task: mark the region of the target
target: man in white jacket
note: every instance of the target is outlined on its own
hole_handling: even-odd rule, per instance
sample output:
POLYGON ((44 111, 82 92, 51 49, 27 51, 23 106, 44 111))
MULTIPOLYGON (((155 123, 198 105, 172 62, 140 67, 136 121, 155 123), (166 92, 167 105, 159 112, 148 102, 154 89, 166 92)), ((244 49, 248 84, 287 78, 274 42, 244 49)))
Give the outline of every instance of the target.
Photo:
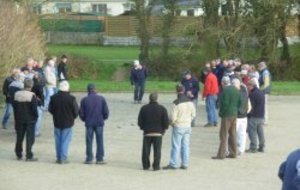
POLYGON ((56 76, 55 61, 52 59, 50 59, 44 71, 46 80, 46 89, 45 106, 45 110, 48 110, 48 106, 50 101, 51 96, 55 94, 57 90, 57 80, 56 76))
POLYGON ((177 85, 176 90, 177 90, 178 98, 173 102, 172 109, 170 113, 170 118, 171 124, 173 128, 172 133, 172 139, 171 156, 170 160, 169 165, 162 169, 177 169, 179 165, 178 162, 178 158, 180 153, 182 161, 180 168, 183 169, 187 169, 188 165, 189 157, 189 151, 190 137, 192 129, 191 128, 192 120, 195 118, 196 114, 195 108, 193 102, 184 94, 185 90, 182 85, 177 85))

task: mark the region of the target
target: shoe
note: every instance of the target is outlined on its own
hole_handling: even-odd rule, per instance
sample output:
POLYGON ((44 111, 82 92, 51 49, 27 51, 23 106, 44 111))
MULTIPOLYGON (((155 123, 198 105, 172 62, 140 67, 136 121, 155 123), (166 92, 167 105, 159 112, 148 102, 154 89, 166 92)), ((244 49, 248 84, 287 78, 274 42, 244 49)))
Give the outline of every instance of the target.
POLYGON ((187 166, 181 166, 180 169, 185 170, 187 170, 187 166))
POLYGON ((84 164, 89 164, 87 165, 93 164, 93 161, 85 161, 84 164))
POLYGON ((218 123, 214 123, 214 127, 217 127, 218 125, 218 123))
POLYGON ((69 164, 69 161, 67 160, 62 160, 61 159, 60 164, 69 164))
POLYGON ((22 157, 17 157, 17 160, 20 161, 22 160, 22 157))
POLYGON ((236 159, 235 158, 237 157, 233 155, 227 155, 226 158, 236 159))
POLYGON ((213 125, 209 123, 208 123, 203 126, 205 127, 213 127, 215 125, 213 125))
POLYGON ((61 164, 61 160, 56 160, 55 163, 60 164, 61 164))
POLYGON ((264 148, 260 148, 256 151, 263 153, 264 153, 264 148))
POLYGON ((108 164, 106 162, 102 160, 103 161, 96 161, 96 164, 99 165, 103 165, 108 164))
POLYGON ((38 158, 26 158, 26 161, 31 162, 39 161, 38 160, 38 158))
POLYGON ((212 156, 212 159, 217 160, 223 160, 224 158, 218 156, 214 156, 213 158, 212 156))
POLYGON ((249 149, 244 152, 248 153, 256 153, 258 151, 255 149, 249 149))
POLYGON ((159 171, 161 169, 159 168, 153 168, 153 171, 159 171))
POLYGON ((162 168, 165 170, 173 170, 178 169, 176 167, 169 165, 166 166, 162 168))

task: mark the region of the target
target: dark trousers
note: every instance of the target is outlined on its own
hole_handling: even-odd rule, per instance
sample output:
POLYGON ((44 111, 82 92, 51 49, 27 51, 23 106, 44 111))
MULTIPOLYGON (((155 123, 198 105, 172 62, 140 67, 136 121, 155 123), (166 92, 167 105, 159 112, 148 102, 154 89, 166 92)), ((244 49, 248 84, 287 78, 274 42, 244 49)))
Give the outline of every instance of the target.
POLYGON ((151 145, 153 145, 154 157, 153 166, 152 164, 153 169, 159 169, 160 167, 161 154, 162 140, 162 136, 157 136, 153 137, 149 136, 144 136, 143 142, 142 159, 143 168, 145 169, 149 169, 150 167, 150 158, 149 160, 151 149, 151 145))
POLYGON ((143 82, 139 82, 135 83, 134 94, 134 100, 137 101, 141 101, 143 99, 145 84, 144 80, 143 82))
POLYGON ((93 139, 95 133, 96 139, 96 160, 99 161, 103 161, 104 154, 103 135, 103 126, 88 126, 90 127, 86 127, 86 161, 92 161, 93 159, 93 139))
POLYGON ((23 141, 26 133, 26 158, 30 159, 33 158, 32 147, 35 141, 35 122, 25 123, 16 122, 15 129, 16 127, 17 139, 15 149, 16 156, 19 158, 22 158, 23 146, 23 141))
POLYGON ((221 122, 220 133, 220 144, 218 154, 217 156, 221 158, 225 158, 226 156, 226 150, 228 146, 229 155, 235 157, 237 153, 236 148, 237 145, 236 140, 236 118, 234 117, 230 117, 228 118, 222 118, 221 122))

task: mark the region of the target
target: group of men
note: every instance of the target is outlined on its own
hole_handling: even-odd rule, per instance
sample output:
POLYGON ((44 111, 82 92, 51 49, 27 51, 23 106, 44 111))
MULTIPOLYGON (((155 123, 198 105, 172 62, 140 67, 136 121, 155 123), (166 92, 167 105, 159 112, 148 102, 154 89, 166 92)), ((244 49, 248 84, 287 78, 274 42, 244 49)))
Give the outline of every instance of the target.
POLYGON ((18 160, 23 160, 23 142, 26 135, 26 161, 37 161, 38 159, 34 155, 32 151, 32 147, 35 141, 35 137, 40 136, 40 130, 43 113, 49 111, 53 118, 54 132, 56 155, 56 163, 61 164, 65 164, 69 162, 68 157, 68 151, 72 136, 72 129, 75 120, 79 115, 81 120, 85 122, 86 130, 86 157, 85 164, 92 164, 94 159, 92 144, 94 135, 96 136, 97 148, 95 159, 97 164, 105 164, 104 159, 103 130, 104 122, 109 116, 108 106, 104 97, 96 93, 96 88, 94 84, 88 84, 87 89, 88 95, 82 99, 79 106, 74 96, 70 94, 70 86, 68 81, 67 66, 67 57, 63 55, 60 63, 56 66, 57 59, 54 57, 46 60, 47 65, 43 68, 43 61, 37 62, 31 58, 28 59, 26 65, 20 69, 18 68, 13 69, 11 76, 5 79, 3 87, 3 92, 6 97, 6 107, 2 122, 3 129, 7 129, 10 116, 13 112, 14 114, 16 137, 15 153, 18 160))

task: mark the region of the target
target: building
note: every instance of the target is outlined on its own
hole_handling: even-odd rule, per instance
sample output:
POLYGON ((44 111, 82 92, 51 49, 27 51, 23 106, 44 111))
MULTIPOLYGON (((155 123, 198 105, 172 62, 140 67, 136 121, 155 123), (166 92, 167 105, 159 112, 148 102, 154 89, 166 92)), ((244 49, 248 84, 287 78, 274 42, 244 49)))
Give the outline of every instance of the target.
POLYGON ((114 16, 119 15, 131 9, 131 4, 129 0, 35 0, 33 4, 33 9, 35 13, 40 14, 46 14, 69 13, 91 13, 96 14, 102 16, 114 16))

